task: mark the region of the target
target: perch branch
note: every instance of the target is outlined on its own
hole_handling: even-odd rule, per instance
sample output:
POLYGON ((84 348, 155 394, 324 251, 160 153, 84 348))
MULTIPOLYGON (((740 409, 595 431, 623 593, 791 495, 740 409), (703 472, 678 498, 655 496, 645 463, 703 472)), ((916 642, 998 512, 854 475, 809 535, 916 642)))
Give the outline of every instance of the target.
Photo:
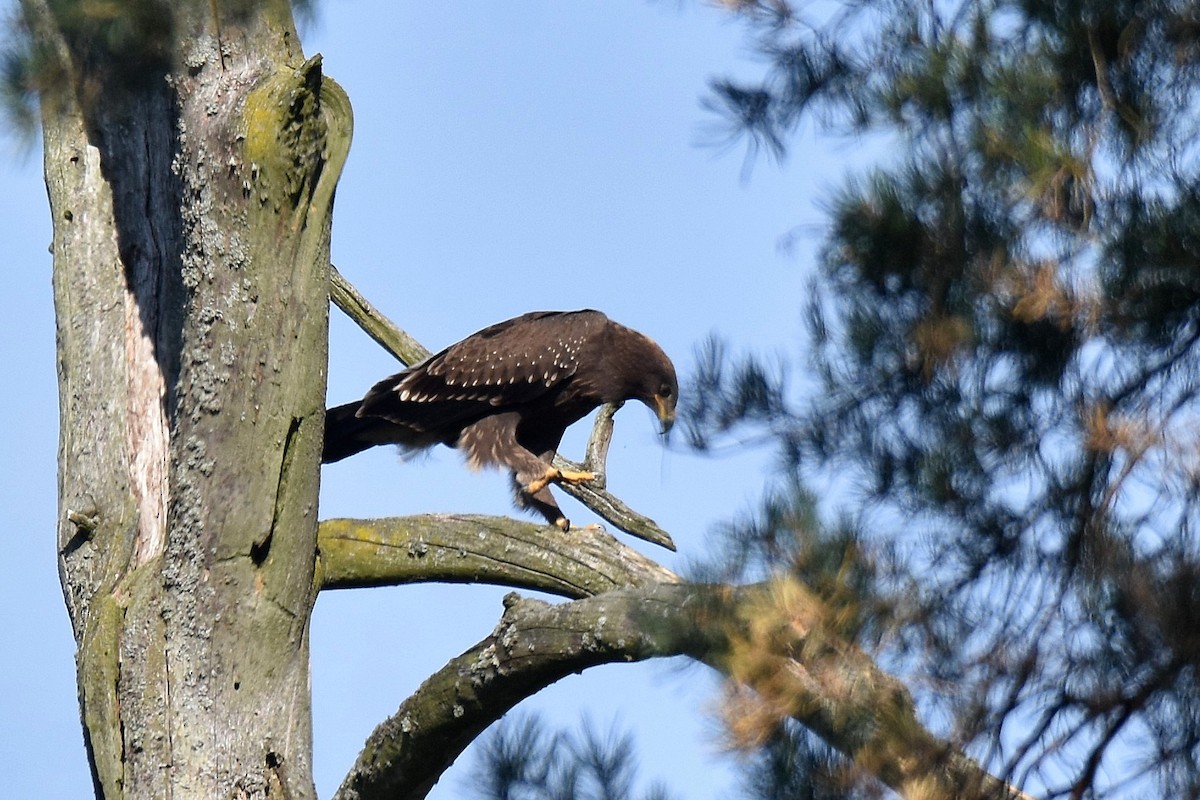
MULTIPOLYGON (((412 365, 428 357, 431 353, 412 337, 398 327, 356 290, 331 263, 330 268, 330 295, 333 302, 373 339, 405 365, 412 365)), ((585 484, 572 485, 564 484, 561 488, 599 516, 626 533, 674 551, 676 547, 670 536, 651 519, 636 512, 606 490, 603 479, 585 484)), ((554 465, 561 469, 592 471, 604 476, 605 460, 612 433, 614 406, 606 406, 598 413, 589 442, 584 466, 557 456, 554 465)))
POLYGON ((629 586, 679 582, 677 575, 602 531, 588 528, 567 533, 504 517, 468 515, 423 515, 411 517, 379 519, 338 519, 322 521, 318 534, 318 573, 320 589, 353 588, 421 582, 485 582, 579 598, 629 586))
POLYGON ((574 497, 595 513, 621 530, 634 536, 674 551, 676 547, 671 536, 650 518, 636 512, 607 490, 606 482, 607 472, 606 461, 613 430, 613 417, 620 404, 605 404, 597 414, 585 453, 585 460, 581 465, 556 454, 553 465, 561 470, 589 471, 597 475, 594 480, 583 483, 561 485, 562 490, 574 497))
POLYGON ((1032 800, 1029 796, 985 772, 973 760, 931 734, 917 719, 912 699, 903 683, 879 669, 869 655, 827 630, 823 603, 796 585, 765 584, 734 590, 720 586, 651 584, 557 605, 507 595, 503 617, 491 635, 430 677, 394 714, 373 732, 334 800, 413 799, 424 797, 442 773, 480 732, 522 699, 565 676, 599 664, 640 660, 652 657, 686 655, 716 668, 754 698, 765 736, 786 716, 798 720, 903 797, 925 800, 1032 800), (764 607, 775 608, 779 623, 764 625, 764 607))

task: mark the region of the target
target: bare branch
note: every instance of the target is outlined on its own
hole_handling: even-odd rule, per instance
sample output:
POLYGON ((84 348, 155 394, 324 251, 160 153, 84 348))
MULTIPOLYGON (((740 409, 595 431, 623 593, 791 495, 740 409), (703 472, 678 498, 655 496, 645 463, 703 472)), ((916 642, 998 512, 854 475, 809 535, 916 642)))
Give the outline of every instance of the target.
POLYGON ((768 584, 737 590, 716 586, 650 584, 554 606, 509 594, 501 621, 490 636, 434 674, 372 734, 334 800, 381 800, 385 798, 422 798, 451 763, 478 734, 520 700, 567 675, 598 664, 641 660, 652 657, 686 655, 714 667, 753 692, 774 723, 787 716, 800 721, 903 797, 927 800, 1031 800, 1028 796, 987 774, 971 759, 932 735, 917 719, 909 692, 898 680, 880 670, 866 653, 831 634, 822 622, 822 603, 793 584, 787 587, 786 624, 763 626, 764 607, 779 607, 779 584, 768 584))
POLYGON ((574 599, 625 587, 679 582, 678 576, 604 532, 587 528, 564 533, 553 527, 540 526, 503 517, 468 515, 426 515, 373 520, 339 519, 322 521, 318 534, 320 589, 352 588, 420 582, 483 582, 548 592, 574 599))
POLYGON ((397 326, 363 296, 342 275, 334 265, 330 263, 330 297, 335 304, 374 340, 406 366, 410 366, 427 358, 431 353, 412 337, 397 326))
POLYGON ((478 734, 522 699, 568 675, 598 664, 631 661, 684 649, 672 636, 673 627, 664 622, 677 611, 674 604, 687 599, 667 590, 685 588, 659 585, 639 590, 607 593, 601 596, 555 606, 509 594, 505 599, 505 611, 494 633, 429 678, 399 709, 373 732, 354 767, 335 795, 335 800, 374 800, 424 797, 443 772, 478 734), (650 618, 661 620, 663 624, 647 624, 650 618))
MULTIPOLYGON (((654 520, 635 511, 617 497, 606 490, 596 488, 585 483, 560 485, 561 489, 575 498, 588 508, 623 532, 673 551, 677 549, 670 535, 656 524, 654 520)), ((556 468, 577 469, 573 462, 558 456, 554 461, 556 468)))
POLYGON ((584 483, 560 485, 562 489, 604 519, 626 533, 674 551, 676 547, 671 536, 653 520, 633 510, 617 497, 607 491, 606 484, 607 471, 606 460, 613 430, 613 417, 620 404, 605 404, 597 414, 586 450, 584 463, 580 464, 556 454, 554 465, 561 470, 589 471, 597 475, 594 480, 584 483))

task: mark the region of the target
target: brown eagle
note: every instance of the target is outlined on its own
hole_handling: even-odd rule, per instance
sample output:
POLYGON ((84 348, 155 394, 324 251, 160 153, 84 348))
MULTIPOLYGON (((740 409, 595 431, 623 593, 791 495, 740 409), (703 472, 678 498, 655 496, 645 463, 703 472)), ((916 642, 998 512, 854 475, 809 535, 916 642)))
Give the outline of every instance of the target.
POLYGON ((441 443, 463 450, 471 467, 502 466, 511 470, 517 504, 540 513, 547 521, 567 531, 569 524, 547 487, 550 482, 578 482, 593 479, 593 473, 560 471, 551 464, 566 428, 603 404, 638 399, 655 411, 665 434, 674 422, 678 385, 673 363, 654 341, 594 310, 533 312, 487 327, 402 372, 376 383, 362 400, 327 410, 323 462, 334 462, 379 444, 396 444, 413 451, 441 443))

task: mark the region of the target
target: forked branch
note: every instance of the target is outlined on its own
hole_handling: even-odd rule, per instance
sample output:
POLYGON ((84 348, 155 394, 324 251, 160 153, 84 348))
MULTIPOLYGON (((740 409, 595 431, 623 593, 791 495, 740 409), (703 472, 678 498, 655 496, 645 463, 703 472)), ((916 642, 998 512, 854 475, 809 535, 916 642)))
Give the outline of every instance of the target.
POLYGON ((582 463, 576 463, 559 455, 555 456, 554 465, 561 470, 589 471, 597 475, 595 480, 576 484, 564 483, 560 487, 599 516, 626 533, 674 551, 676 547, 671 536, 652 519, 636 512, 617 497, 606 490, 606 461, 613 430, 613 417, 620 405, 608 404, 601 408, 597 414, 582 463))
POLYGON ((412 337, 398 327, 349 283, 334 265, 330 263, 330 299, 374 340, 406 366, 411 366, 427 358, 431 353, 412 337))

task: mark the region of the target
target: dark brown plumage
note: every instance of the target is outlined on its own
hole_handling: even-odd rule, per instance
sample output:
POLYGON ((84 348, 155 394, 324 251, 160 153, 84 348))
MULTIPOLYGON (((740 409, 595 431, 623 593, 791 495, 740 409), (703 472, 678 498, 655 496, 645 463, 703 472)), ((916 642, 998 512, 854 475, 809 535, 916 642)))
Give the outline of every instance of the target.
POLYGON ((379 444, 396 444, 407 449, 421 449, 441 443, 463 450, 471 467, 502 466, 511 470, 518 504, 541 514, 550 522, 566 530, 570 526, 547 487, 550 482, 589 480, 591 473, 562 473, 552 467, 552 461, 566 428, 603 404, 638 399, 654 410, 666 432, 674 421, 678 385, 673 364, 650 338, 614 322, 597 310, 564 312, 533 312, 487 327, 410 368, 376 384, 362 400, 327 410, 323 461, 334 462, 379 444))

